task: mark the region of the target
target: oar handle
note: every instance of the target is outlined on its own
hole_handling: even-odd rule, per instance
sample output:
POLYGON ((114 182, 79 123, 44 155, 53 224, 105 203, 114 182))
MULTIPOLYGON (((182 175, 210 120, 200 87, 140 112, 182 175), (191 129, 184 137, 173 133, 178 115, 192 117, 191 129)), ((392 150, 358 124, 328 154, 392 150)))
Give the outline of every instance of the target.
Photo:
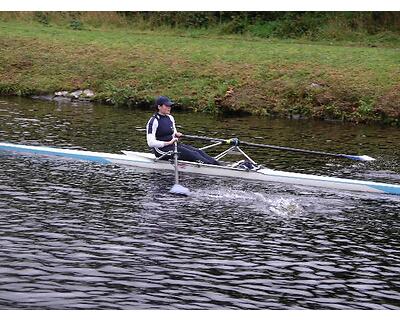
POLYGON ((181 136, 184 137, 191 139, 199 140, 203 140, 213 142, 220 142, 231 145, 236 146, 237 146, 242 143, 238 138, 223 139, 217 138, 213 138, 204 136, 186 135, 187 134, 181 136))
POLYGON ((208 137, 204 136, 200 136, 194 135, 183 134, 182 137, 191 139, 200 140, 220 142, 223 142, 225 143, 229 140, 224 139, 208 137))

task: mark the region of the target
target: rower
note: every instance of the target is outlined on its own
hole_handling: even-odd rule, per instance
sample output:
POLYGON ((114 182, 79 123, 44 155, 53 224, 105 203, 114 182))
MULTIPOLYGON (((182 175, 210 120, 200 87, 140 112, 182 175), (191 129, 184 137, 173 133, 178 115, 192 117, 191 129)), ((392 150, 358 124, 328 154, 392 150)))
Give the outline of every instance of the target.
MULTIPOLYGON (((182 133, 177 132, 174 118, 171 114, 171 109, 174 104, 168 97, 160 96, 155 100, 155 107, 156 111, 150 118, 146 126, 147 141, 148 145, 153 151, 157 157, 161 157, 164 159, 171 159, 174 151, 174 144, 182 135, 182 133)), ((219 165, 219 162, 201 150, 189 145, 178 143, 177 148, 178 156, 179 160, 182 160, 207 164, 219 165)))

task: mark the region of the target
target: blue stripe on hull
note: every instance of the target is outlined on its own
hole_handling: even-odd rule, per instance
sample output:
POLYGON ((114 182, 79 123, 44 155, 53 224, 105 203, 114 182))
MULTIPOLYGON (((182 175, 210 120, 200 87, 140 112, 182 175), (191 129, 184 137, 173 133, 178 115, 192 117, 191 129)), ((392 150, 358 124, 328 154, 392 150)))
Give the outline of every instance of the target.
POLYGON ((390 186, 391 185, 386 186, 382 185, 383 186, 375 185, 367 185, 371 188, 383 191, 384 193, 400 195, 400 186, 394 186, 396 185, 390 186))
POLYGON ((33 149, 23 148, 11 146, 1 146, 0 144, 0 149, 4 150, 13 151, 24 152, 42 155, 56 156, 60 156, 66 158, 77 159, 86 161, 90 161, 104 164, 111 163, 111 161, 110 161, 105 158, 98 156, 89 155, 77 154, 73 154, 55 151, 49 151, 33 149))

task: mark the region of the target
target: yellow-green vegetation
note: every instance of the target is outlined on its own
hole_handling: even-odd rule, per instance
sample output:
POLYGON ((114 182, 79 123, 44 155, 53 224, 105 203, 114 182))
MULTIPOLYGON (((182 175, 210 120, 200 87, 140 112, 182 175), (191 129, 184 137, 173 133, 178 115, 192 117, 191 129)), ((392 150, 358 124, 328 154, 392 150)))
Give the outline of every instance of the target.
POLYGON ((150 104, 158 94, 168 95, 184 108, 196 111, 221 112, 238 112, 263 115, 302 116, 356 121, 374 121, 400 123, 400 50, 396 47, 383 47, 353 46, 295 40, 265 39, 235 35, 228 36, 176 34, 167 30, 138 30, 126 25, 110 28, 82 28, 29 21, 0 20, 0 94, 27 95, 51 93, 61 90, 92 89, 96 94, 96 99, 122 105, 150 104))

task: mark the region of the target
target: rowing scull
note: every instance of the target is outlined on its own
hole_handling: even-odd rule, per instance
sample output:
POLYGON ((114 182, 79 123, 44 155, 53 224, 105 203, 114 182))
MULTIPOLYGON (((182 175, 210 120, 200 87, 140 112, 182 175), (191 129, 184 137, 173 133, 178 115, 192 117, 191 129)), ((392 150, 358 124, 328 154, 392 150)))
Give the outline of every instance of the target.
MULTIPOLYGON (((331 188, 350 191, 380 193, 400 195, 400 185, 376 182, 321 176, 274 170, 259 166, 252 169, 248 169, 238 166, 222 166, 212 165, 182 161, 178 161, 179 172, 182 172, 243 179, 257 181, 262 181, 274 183, 281 183, 316 187, 331 188)), ((158 160, 153 154, 140 152, 124 151, 120 154, 87 151, 81 150, 56 148, 41 146, 34 146, 5 143, 0 143, 0 150, 24 153, 30 153, 48 156, 58 156, 66 158, 95 162, 105 164, 116 164, 122 166, 128 166, 158 170, 174 170, 174 166, 173 162, 166 160, 158 160)))

